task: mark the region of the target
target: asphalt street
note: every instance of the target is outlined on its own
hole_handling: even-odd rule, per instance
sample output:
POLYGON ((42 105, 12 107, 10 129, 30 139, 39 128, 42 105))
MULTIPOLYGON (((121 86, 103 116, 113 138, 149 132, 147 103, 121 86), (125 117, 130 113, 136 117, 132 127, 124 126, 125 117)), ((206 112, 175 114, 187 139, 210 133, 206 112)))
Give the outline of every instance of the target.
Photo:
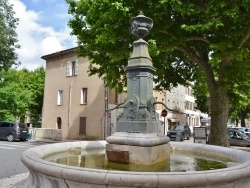
POLYGON ((21 154, 26 150, 32 147, 42 145, 47 144, 47 142, 35 141, 30 141, 22 142, 18 141, 14 142, 10 142, 1 140, 0 143, 0 179, 5 178, 19 174, 23 173, 28 172, 28 169, 22 164, 21 159, 21 154))

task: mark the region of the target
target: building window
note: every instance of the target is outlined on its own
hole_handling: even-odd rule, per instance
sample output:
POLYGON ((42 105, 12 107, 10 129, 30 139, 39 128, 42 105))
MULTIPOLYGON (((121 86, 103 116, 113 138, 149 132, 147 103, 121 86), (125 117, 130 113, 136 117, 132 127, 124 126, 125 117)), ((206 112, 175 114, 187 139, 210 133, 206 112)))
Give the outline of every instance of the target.
POLYGON ((170 108, 171 108, 171 103, 169 99, 168 102, 167 106, 170 108))
POLYGON ((79 128, 79 135, 86 135, 86 119, 88 118, 84 117, 80 117, 79 128))
POLYGON ((185 101, 185 110, 189 110, 189 102, 187 101, 185 101))
POLYGON ((67 76, 71 76, 78 75, 78 60, 74 61, 71 61, 67 62, 67 68, 66 72, 67 76))
POLYGON ((82 88, 81 91, 81 100, 80 104, 87 104, 87 97, 88 89, 86 88, 82 88))
POLYGON ((57 97, 57 105, 62 105, 63 103, 63 90, 58 90, 57 97))
POLYGON ((172 108, 175 109, 176 109, 176 104, 174 100, 172 103, 172 108))
POLYGON ((190 103, 190 110, 194 111, 192 110, 194 110, 193 105, 195 103, 190 103))

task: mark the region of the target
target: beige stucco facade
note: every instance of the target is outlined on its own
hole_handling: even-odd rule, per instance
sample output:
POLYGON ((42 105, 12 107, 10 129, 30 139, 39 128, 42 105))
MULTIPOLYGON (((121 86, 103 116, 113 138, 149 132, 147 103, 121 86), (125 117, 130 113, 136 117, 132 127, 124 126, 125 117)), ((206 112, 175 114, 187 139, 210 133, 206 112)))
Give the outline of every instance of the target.
POLYGON ((96 76, 88 76, 87 72, 89 64, 89 60, 86 58, 79 58, 73 53, 76 48, 70 49, 41 57, 46 60, 46 71, 44 95, 44 101, 42 119, 42 128, 62 128, 62 138, 75 139, 81 139, 86 136, 93 136, 103 140, 103 135, 104 128, 103 128, 105 116, 105 91, 104 82, 96 76), (67 62, 78 62, 78 66, 76 65, 78 69, 76 75, 67 76, 67 62), (87 87, 87 102, 82 102, 82 89, 87 87), (82 117, 81 127, 80 129, 80 120, 82 117), (59 91, 62 93, 59 95, 59 91), (61 99, 57 98, 61 97, 61 99))

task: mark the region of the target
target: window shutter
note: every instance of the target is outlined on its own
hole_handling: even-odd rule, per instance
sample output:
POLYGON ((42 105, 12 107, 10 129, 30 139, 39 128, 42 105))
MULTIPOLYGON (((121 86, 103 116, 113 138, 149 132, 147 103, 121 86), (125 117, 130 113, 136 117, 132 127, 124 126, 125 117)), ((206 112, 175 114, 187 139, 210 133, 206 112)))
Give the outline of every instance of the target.
POLYGON ((76 60, 75 63, 75 75, 78 75, 78 60, 76 60))
POLYGON ((84 99, 86 104, 87 104, 88 94, 88 90, 89 89, 85 88, 85 99, 84 99))
POLYGON ((57 99, 57 105, 62 105, 63 103, 63 91, 62 90, 58 90, 57 99))
POLYGON ((86 135, 86 119, 88 118, 84 117, 80 117, 79 128, 79 135, 86 135))
POLYGON ((67 67, 66 74, 68 76, 72 76, 72 67, 71 69, 72 65, 72 62, 68 61, 67 63, 67 67))

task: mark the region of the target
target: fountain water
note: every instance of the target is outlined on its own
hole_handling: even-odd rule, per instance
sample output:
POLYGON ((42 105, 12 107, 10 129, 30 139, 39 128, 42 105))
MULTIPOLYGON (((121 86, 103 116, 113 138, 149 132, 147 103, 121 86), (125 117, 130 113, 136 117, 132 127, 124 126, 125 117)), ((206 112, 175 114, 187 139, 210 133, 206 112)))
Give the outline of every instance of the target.
POLYGON ((126 68, 128 85, 128 96, 124 103, 118 106, 123 108, 123 112, 117 123, 117 128, 116 133, 106 139, 108 141, 89 141, 69 142, 52 144, 35 147, 28 150, 23 153, 21 159, 24 164, 30 171, 28 179, 22 185, 23 188, 71 188, 82 187, 86 188, 101 187, 119 188, 138 187, 148 187, 152 188, 163 187, 172 187, 223 188, 234 187, 247 188, 250 184, 250 153, 233 149, 215 146, 182 142, 169 142, 169 138, 158 133, 157 129, 159 121, 158 116, 153 106, 157 103, 152 95, 153 89, 153 74, 155 70, 148 52, 148 44, 143 39, 149 32, 154 22, 140 13, 138 16, 130 20, 132 33, 140 38, 133 43, 133 53, 126 68), (136 163, 150 165, 169 158, 170 147, 173 149, 187 151, 194 151, 202 154, 225 157, 229 158, 235 162, 229 164, 228 168, 216 170, 193 172, 194 171, 182 172, 132 172, 112 170, 104 170, 63 165, 44 160, 44 158, 56 153, 69 150, 73 151, 85 149, 106 149, 106 154, 109 161, 119 163, 136 163))

